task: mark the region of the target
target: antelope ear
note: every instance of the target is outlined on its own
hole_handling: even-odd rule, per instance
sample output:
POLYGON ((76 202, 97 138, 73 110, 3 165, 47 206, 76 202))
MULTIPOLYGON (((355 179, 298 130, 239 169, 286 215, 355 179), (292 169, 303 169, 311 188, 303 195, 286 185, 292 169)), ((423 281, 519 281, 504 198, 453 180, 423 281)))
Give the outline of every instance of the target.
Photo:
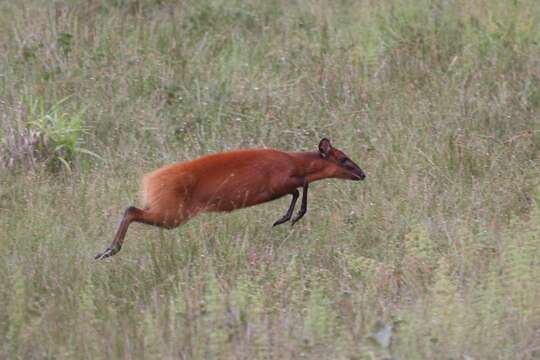
POLYGON ((327 158, 329 155, 330 151, 332 147, 329 139, 325 138, 322 138, 319 144, 319 151, 322 158, 327 158))

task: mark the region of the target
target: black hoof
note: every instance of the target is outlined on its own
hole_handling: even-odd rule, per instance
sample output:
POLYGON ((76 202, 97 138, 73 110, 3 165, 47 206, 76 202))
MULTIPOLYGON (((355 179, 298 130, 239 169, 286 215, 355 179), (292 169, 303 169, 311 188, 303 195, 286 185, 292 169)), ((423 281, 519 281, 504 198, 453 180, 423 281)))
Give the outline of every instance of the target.
POLYGON ((274 227, 278 225, 282 224, 286 222, 291 218, 289 217, 287 218, 282 218, 276 221, 272 226, 274 227))
POLYGON ((114 251, 110 248, 107 248, 104 252, 100 253, 95 256, 95 260, 101 260, 112 256, 117 252, 112 252, 114 251))
POLYGON ((305 214, 305 212, 301 212, 291 221, 291 225, 293 225, 302 218, 305 214))

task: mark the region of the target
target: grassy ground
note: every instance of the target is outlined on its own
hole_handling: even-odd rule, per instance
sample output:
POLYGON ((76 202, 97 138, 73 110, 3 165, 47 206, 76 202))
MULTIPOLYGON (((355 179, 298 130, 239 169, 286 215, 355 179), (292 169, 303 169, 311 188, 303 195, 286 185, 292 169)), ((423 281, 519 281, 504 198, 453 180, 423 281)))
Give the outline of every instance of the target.
POLYGON ((352 359, 451 359, 540 358, 540 10, 536 0, 266 1, 71 0, 56 1, 0 1, 0 358, 15 358, 352 359), (95 262, 93 256, 110 242, 124 207, 138 203, 139 176, 164 164, 222 150, 259 146, 312 151, 324 135, 351 156, 368 173, 365 183, 325 180, 312 186, 309 213, 295 226, 270 227, 288 207, 289 198, 225 215, 204 215, 171 232, 133 224, 121 253, 107 261, 95 262))

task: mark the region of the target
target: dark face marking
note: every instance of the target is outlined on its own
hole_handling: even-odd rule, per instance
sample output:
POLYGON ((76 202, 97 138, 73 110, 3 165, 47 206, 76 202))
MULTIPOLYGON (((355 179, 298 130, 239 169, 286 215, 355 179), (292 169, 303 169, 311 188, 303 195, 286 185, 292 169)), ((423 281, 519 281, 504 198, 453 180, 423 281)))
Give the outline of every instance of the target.
POLYGON ((319 151, 322 158, 332 162, 338 166, 344 171, 344 175, 349 176, 350 179, 356 181, 360 180, 364 180, 366 176, 362 169, 345 154, 341 151, 331 146, 330 141, 325 138, 320 141, 319 147, 319 151))
POLYGON ((340 150, 334 149, 334 154, 335 162, 351 176, 351 180, 364 180, 366 176, 362 169, 348 157, 342 152, 340 150))

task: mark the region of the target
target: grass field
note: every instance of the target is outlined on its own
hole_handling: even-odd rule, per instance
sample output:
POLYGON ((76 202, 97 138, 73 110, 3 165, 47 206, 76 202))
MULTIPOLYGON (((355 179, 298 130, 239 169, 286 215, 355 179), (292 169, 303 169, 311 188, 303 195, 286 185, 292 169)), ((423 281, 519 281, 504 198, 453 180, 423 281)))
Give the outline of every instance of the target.
POLYGON ((0 358, 5 359, 303 359, 540 359, 540 7, 537 0, 406 0, 322 1, 253 0, 243 1, 102 0, 0 1, 0 358), (162 165, 218 151, 261 146, 292 150, 314 150, 324 135, 359 164, 368 175, 364 183, 330 180, 312 184, 308 214, 295 226, 270 227, 288 209, 289 198, 228 214, 204 215, 171 232, 137 224, 131 226, 121 253, 99 263, 92 258, 109 244, 124 208, 139 204, 139 178, 162 165))

